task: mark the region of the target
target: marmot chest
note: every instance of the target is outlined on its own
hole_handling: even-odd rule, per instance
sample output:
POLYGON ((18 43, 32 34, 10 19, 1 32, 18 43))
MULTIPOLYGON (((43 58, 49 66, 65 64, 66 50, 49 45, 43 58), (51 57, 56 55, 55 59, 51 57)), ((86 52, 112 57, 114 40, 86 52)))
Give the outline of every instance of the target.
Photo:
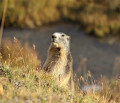
POLYGON ((65 74, 66 67, 67 63, 67 53, 64 51, 59 51, 61 52, 56 52, 51 54, 51 58, 53 62, 51 66, 51 71, 50 71, 54 77, 59 78, 63 78, 65 74))

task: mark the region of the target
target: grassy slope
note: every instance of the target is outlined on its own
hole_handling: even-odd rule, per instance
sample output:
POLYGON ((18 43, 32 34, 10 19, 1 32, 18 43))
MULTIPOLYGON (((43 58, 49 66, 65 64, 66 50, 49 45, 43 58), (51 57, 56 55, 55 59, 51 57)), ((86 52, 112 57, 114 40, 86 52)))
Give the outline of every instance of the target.
MULTIPOLYGON (((35 46, 33 44, 33 49, 31 49, 27 46, 22 47, 19 41, 15 38, 14 39, 14 44, 10 41, 6 41, 2 48, 1 53, 1 61, 3 66, 0 67, 0 103, 31 103, 31 101, 34 103, 70 103, 71 101, 71 96, 68 90, 63 87, 59 87, 54 78, 50 75, 49 74, 45 74, 41 71, 41 67, 40 62, 37 58, 35 50, 35 46)), ((87 92, 89 93, 85 94, 80 89, 76 89, 75 94, 73 98, 73 103, 119 103, 120 101, 120 93, 119 95, 120 89, 120 84, 119 80, 115 80, 110 83, 105 82, 108 80, 102 81, 98 81, 103 85, 103 89, 101 92, 97 93, 93 93, 87 92)))

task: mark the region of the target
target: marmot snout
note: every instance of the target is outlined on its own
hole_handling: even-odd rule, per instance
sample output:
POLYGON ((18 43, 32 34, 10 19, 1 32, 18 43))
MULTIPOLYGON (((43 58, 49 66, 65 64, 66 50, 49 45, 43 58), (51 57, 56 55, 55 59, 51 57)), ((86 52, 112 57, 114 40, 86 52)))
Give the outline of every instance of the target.
POLYGON ((63 33, 59 33, 57 32, 53 34, 51 38, 51 44, 57 46, 55 47, 60 47, 64 49, 69 50, 70 45, 69 47, 70 40, 70 36, 67 35, 63 33))

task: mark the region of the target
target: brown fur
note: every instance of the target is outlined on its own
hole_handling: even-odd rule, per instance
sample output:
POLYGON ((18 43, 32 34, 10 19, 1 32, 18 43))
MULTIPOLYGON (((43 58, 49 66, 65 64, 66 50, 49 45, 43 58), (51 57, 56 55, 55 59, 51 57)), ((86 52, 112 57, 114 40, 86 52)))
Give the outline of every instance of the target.
POLYGON ((43 67, 43 69, 44 71, 52 74, 57 80, 60 86, 69 87, 71 87, 73 93, 74 88, 73 77, 72 64, 73 62, 71 54, 69 50, 65 49, 64 45, 62 45, 58 44, 60 45, 53 43, 52 42, 48 50, 48 56, 46 61, 43 67))

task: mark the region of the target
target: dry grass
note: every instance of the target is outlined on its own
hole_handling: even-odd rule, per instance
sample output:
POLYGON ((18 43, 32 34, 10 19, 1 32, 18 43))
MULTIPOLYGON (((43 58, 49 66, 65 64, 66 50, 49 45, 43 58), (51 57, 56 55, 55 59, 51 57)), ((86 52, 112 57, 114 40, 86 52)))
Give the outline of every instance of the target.
POLYGON ((7 8, 8 0, 5 0, 4 8, 3 13, 1 24, 0 33, 0 48, 1 46, 2 38, 4 25, 5 19, 7 8))
MULTIPOLYGON (((69 91, 64 88, 59 86, 51 75, 47 74, 45 74, 41 71, 41 67, 40 62, 37 58, 35 50, 35 46, 34 45, 32 50, 27 46, 21 46, 21 44, 15 37, 13 42, 7 40, 3 46, 1 52, 1 63, 2 61, 0 68, 0 103, 70 103, 72 98, 70 93, 69 92, 69 91)), ((73 98, 73 103, 119 103, 120 101, 120 93, 119 95, 120 89, 120 83, 119 79, 114 79, 111 81, 109 81, 105 79, 100 79, 100 80, 96 82, 93 78, 90 72, 88 72, 87 76, 83 78, 82 76, 78 81, 76 78, 76 86, 75 84, 76 89, 75 94, 73 98), (98 84, 102 86, 102 90, 99 92, 93 92, 87 91, 89 92, 85 93, 79 88, 83 85, 87 85, 89 84, 94 84, 92 85, 98 84)))

